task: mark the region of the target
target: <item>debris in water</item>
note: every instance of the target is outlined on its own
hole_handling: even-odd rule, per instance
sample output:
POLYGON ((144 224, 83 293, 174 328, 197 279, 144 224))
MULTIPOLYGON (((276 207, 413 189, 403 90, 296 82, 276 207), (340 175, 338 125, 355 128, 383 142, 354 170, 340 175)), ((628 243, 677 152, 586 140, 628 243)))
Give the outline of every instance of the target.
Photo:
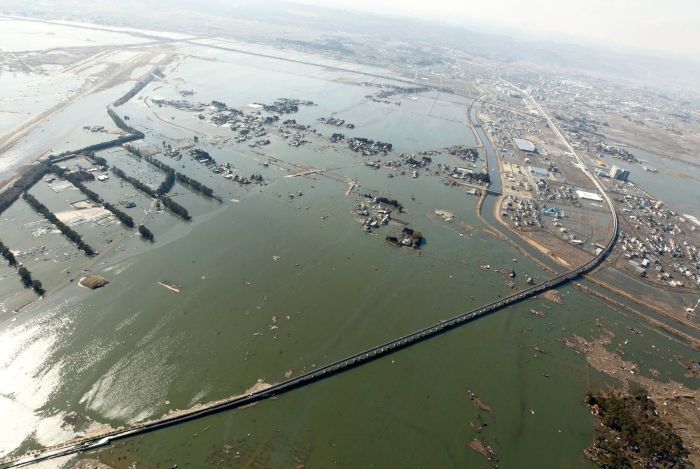
POLYGON ((494 450, 489 446, 476 439, 475 439, 467 444, 471 449, 481 454, 486 457, 489 462, 491 467, 498 467, 497 463, 498 459, 496 454, 494 450))
POLYGON ((165 281, 159 281, 158 284, 168 289, 177 293, 180 293, 182 289, 182 286, 173 282, 165 281))
POLYGON ((491 408, 487 405, 474 393, 470 391, 468 391, 469 397, 470 399, 477 408, 486 412, 490 413, 492 412, 491 408))
POLYGON ((557 304, 563 304, 563 300, 560 294, 555 290, 549 290, 541 294, 542 298, 557 304))
POLYGON ((87 276, 80 279, 79 284, 80 286, 91 289, 96 289, 100 288, 109 283, 109 281, 99 275, 93 274, 87 276))
POLYGON ((438 209, 437 209, 433 212, 440 217, 445 221, 450 222, 454 220, 454 213, 450 212, 446 210, 438 209))

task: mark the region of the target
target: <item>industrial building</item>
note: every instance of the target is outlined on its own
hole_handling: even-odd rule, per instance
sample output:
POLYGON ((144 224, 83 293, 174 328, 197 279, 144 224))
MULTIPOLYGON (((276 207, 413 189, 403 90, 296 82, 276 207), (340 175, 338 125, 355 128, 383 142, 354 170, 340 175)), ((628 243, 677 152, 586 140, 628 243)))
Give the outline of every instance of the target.
POLYGON ((596 201, 598 202, 602 202, 603 200, 601 196, 596 193, 579 190, 575 191, 579 199, 596 201))
POLYGON ((611 166, 610 175, 611 178, 623 181, 627 181, 629 177, 631 171, 623 169, 615 165, 611 166))
POLYGON ((533 166, 529 166, 529 170, 532 175, 545 178, 548 177, 548 170, 540 167, 533 166))
POLYGON ((514 141, 518 149, 525 152, 535 152, 536 149, 534 144, 530 141, 525 139, 515 138, 514 141))

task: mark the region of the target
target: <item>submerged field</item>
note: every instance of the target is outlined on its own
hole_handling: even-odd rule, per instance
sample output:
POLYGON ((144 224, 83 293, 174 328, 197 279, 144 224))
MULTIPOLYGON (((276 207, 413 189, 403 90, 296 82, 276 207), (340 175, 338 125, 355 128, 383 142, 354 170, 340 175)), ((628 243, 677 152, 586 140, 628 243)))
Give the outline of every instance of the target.
MULTIPOLYGON (((476 146, 466 115, 470 99, 436 91, 397 94, 386 103, 367 99, 390 79, 188 45, 162 74, 116 111, 147 136, 137 146, 160 161, 210 187, 222 202, 206 198, 177 182, 169 195, 189 211, 193 221, 186 222, 107 170, 108 180, 85 183, 108 202, 131 201, 127 213, 154 232, 154 245, 114 221, 84 223, 74 227, 100 255, 88 259, 60 234, 40 229, 42 219, 21 199, 1 216, 2 241, 23 253, 20 258, 50 293, 15 315, 4 311, 0 317, 0 413, 13 423, 0 431, 0 456, 48 446, 108 425, 116 427, 244 392, 260 382, 273 383, 489 302, 549 275, 511 246, 489 232, 475 213, 478 199, 434 174, 437 164, 465 165, 443 150, 454 145, 476 146), (314 101, 283 117, 317 129, 321 135, 306 132, 306 143, 294 148, 273 129, 265 138, 271 143, 250 148, 251 140, 237 143, 230 128, 214 124, 201 113, 157 104, 160 100, 210 104, 214 100, 251 114, 253 103, 270 103, 283 97, 314 101), (395 221, 366 233, 356 212, 366 193, 398 200, 404 210, 391 212, 395 221), (388 156, 364 157, 328 139, 334 131, 394 144, 388 156), (366 161, 397 159, 398 154, 434 151, 431 166, 412 178, 412 168, 367 167, 366 161), (204 150, 239 176, 261 175, 264 182, 243 185, 214 172, 189 154, 192 149, 204 150), (418 249, 395 247, 384 240, 405 226, 421 232, 426 242, 418 249), (99 273, 111 283, 95 291, 77 286, 78 279, 88 273, 99 273), (355 125, 341 130, 317 121, 332 115, 355 125), (182 148, 180 157, 165 156, 167 146, 182 148), (455 218, 447 222, 435 210, 450 212, 455 218)), ((343 375, 255 406, 148 435, 87 456, 117 466, 130 462, 202 466, 377 465, 448 466, 487 465, 487 460, 468 445, 476 438, 493 448, 502 465, 586 466, 583 451, 592 438, 592 421, 583 402, 584 393, 610 382, 563 342, 574 334, 592 338, 609 328, 628 359, 640 363, 640 373, 651 375, 650 369, 668 370, 662 377, 693 385, 678 357, 687 353, 684 345, 569 287, 560 304, 540 299, 532 300, 343 375)), ((119 148, 97 152, 109 164, 155 189, 165 177, 163 171, 119 148)), ((44 180, 29 191, 54 212, 70 211, 85 196, 68 185, 58 191, 44 180)), ((12 305, 23 304, 26 295, 14 273, 3 266, 0 290, 12 305)), ((128 88, 123 85, 91 103, 97 124, 106 120, 104 107, 128 88)), ((64 163, 68 168, 94 169, 90 159, 77 158, 64 163)), ((484 165, 481 157, 472 166, 477 172, 484 165)))

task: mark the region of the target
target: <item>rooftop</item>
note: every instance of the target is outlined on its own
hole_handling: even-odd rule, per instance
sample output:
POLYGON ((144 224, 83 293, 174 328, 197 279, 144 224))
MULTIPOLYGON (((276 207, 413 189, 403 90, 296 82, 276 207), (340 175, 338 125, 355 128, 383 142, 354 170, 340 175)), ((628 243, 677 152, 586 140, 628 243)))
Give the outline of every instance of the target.
POLYGON ((532 174, 543 177, 547 177, 548 175, 548 170, 540 167, 533 166, 529 166, 529 170, 532 174))
POLYGON ((530 152, 534 152, 535 150, 535 144, 530 141, 525 139, 515 138, 514 141, 517 147, 522 151, 530 152))
POLYGON ((576 190, 576 192, 577 196, 581 199, 587 200, 591 200, 601 202, 603 201, 602 197, 596 193, 579 190, 576 190))

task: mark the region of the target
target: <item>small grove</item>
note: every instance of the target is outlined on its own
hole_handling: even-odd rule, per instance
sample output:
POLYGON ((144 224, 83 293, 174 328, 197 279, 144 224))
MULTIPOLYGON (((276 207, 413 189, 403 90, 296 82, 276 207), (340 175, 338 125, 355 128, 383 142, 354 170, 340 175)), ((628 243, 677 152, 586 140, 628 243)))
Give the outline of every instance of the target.
POLYGON ((99 195, 87 187, 82 182, 82 178, 78 175, 81 173, 71 173, 55 165, 51 165, 51 171, 70 182, 84 194, 89 199, 94 202, 101 205, 110 212, 124 225, 132 229, 135 225, 133 218, 120 210, 112 204, 103 200, 99 195))
POLYGON ((138 230, 143 239, 146 240, 153 242, 154 240, 154 236, 152 232, 147 228, 143 225, 139 225, 138 230))
POLYGON ((0 240, 0 254, 8 263, 10 267, 17 268, 17 272, 25 288, 31 288, 39 295, 43 295, 45 291, 40 281, 33 279, 31 273, 23 266, 19 265, 14 255, 8 247, 0 240))
MULTIPOLYGON (((92 201, 101 205, 115 216, 121 223, 129 228, 134 228, 136 225, 132 217, 122 211, 114 205, 104 200, 95 192, 85 186, 82 181, 86 179, 83 172, 70 172, 55 165, 50 166, 51 171, 70 182, 92 201)), ((107 160, 97 155, 93 152, 88 152, 87 155, 94 163, 104 167, 109 167, 107 160)), ((143 225, 139 225, 138 229, 143 239, 154 242, 154 234, 143 225)))
POLYGON ((178 172, 173 168, 152 156, 143 154, 136 148, 129 145, 123 146, 131 153, 143 159, 153 166, 158 168, 166 173, 166 179, 160 186, 167 189, 164 193, 169 191, 176 180, 180 183, 189 187, 194 191, 201 194, 206 197, 215 199, 221 202, 221 199, 215 195, 212 189, 196 180, 178 172))
POLYGON ((23 199, 37 212, 58 228, 66 238, 73 242, 74 244, 88 256, 92 256, 96 254, 93 248, 83 241, 82 237, 78 233, 61 221, 45 206, 29 193, 25 192, 23 195, 23 199))
POLYGON ((128 182, 138 189, 151 197, 156 199, 171 212, 188 221, 191 220, 191 217, 186 209, 178 204, 168 197, 164 195, 166 191, 170 189, 174 183, 174 176, 170 175, 159 187, 156 191, 150 187, 137 179, 133 177, 129 176, 120 169, 116 167, 112 167, 112 172, 118 177, 128 182))
POLYGON ((586 451, 587 455, 602 467, 686 467, 688 452, 681 439, 672 426, 661 418, 654 402, 644 388, 638 388, 627 395, 613 390, 587 395, 586 403, 599 420, 600 425, 596 428, 594 442, 586 451))

